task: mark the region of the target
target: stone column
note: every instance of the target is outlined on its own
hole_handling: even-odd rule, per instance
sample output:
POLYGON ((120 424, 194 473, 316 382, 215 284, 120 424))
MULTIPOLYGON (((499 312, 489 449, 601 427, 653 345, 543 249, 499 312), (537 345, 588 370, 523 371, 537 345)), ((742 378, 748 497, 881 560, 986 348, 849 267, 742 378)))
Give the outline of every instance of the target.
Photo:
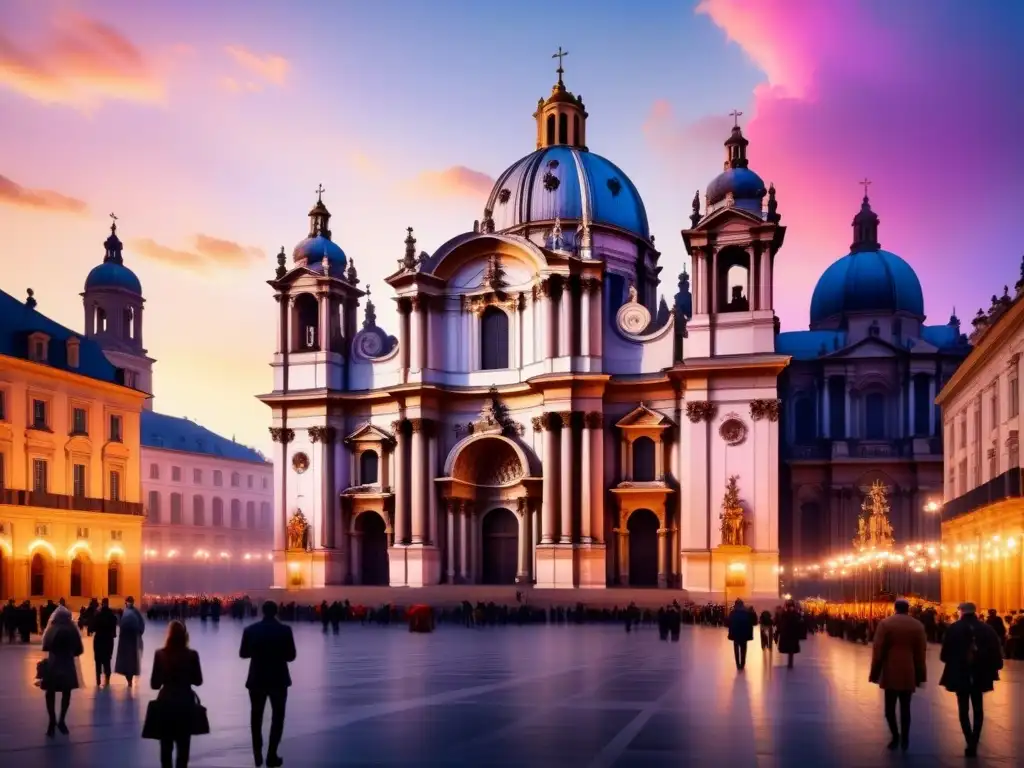
POLYGON ((666 588, 668 585, 668 579, 666 550, 668 529, 664 528, 660 528, 657 532, 658 538, 658 588, 666 588))
POLYGON ((905 392, 906 402, 905 411, 908 416, 907 422, 909 426, 908 430, 908 434, 912 436, 916 434, 916 425, 914 422, 916 416, 914 407, 913 398, 914 382, 913 375, 908 375, 906 386, 906 394, 905 392))
POLYGON ((655 479, 660 482, 664 482, 665 476, 664 463, 664 453, 665 449, 663 437, 663 433, 659 433, 655 442, 656 451, 655 456, 655 479))
MULTIPOLYGON (((590 519, 590 534, 592 542, 599 543, 604 542, 604 502, 605 498, 604 477, 605 462, 604 449, 603 414, 599 412, 591 412, 587 415, 589 434, 584 434, 584 440, 589 437, 591 446, 588 470, 590 479, 589 511, 590 519)), ((581 515, 586 516, 588 509, 582 508, 581 515)))
POLYGON ((574 353, 573 333, 575 312, 575 298, 570 279, 566 279, 563 282, 560 302, 562 321, 560 326, 559 357, 571 357, 574 353))
POLYGON ((414 371, 423 370, 423 350, 422 316, 421 312, 422 301, 420 296, 416 295, 410 299, 411 311, 409 315, 410 369, 414 371))
POLYGON ((580 542, 585 543, 592 543, 592 465, 591 414, 586 412, 583 416, 583 427, 581 437, 581 453, 580 466, 581 472, 580 495, 580 542))
POLYGON ((439 545, 438 528, 437 492, 434 482, 437 476, 437 452, 436 423, 431 423, 428 432, 428 469, 426 481, 427 489, 427 543, 435 546, 439 545))
POLYGON ((589 289, 589 280, 580 280, 580 349, 579 353, 581 357, 589 357, 591 354, 591 307, 589 289))
POLYGON ((337 499, 334 478, 336 429, 332 427, 326 427, 321 430, 320 440, 322 444, 321 485, 321 504, 323 511, 323 518, 321 524, 320 547, 337 548, 336 533, 337 499))
POLYGON ((827 376, 823 376, 822 399, 822 406, 823 412, 821 420, 821 434, 825 439, 829 439, 831 435, 831 416, 830 393, 829 381, 831 377, 827 376))
POLYGON ((394 485, 395 501, 394 530, 394 545, 398 546, 407 543, 406 515, 409 501, 410 485, 406 478, 405 466, 406 462, 405 455, 406 439, 404 433, 405 426, 402 419, 392 424, 395 437, 395 481, 394 485))
POLYGON ((460 575, 462 583, 467 583, 468 575, 468 523, 469 511, 467 502, 461 500, 459 504, 460 516, 460 557, 459 559, 460 575))
POLYGON ((446 557, 448 584, 455 584, 455 528, 454 513, 457 502, 450 498, 446 500, 447 522, 447 544, 446 557))
POLYGON ((928 380, 929 390, 928 410, 929 416, 929 420, 928 433, 929 437, 935 436, 936 430, 936 408, 935 404, 936 392, 936 379, 935 375, 931 375, 928 380))
POLYGON ((591 320, 591 326, 593 335, 591 353, 592 357, 603 357, 603 299, 602 282, 596 278, 590 280, 590 291, 589 296, 592 303, 591 320))
POLYGON ((844 377, 844 393, 845 423, 845 430, 844 439, 852 439, 855 435, 851 418, 852 414, 851 401, 851 389, 848 375, 844 377))
POLYGON ((619 574, 619 584, 622 586, 629 586, 629 532, 624 526, 618 530, 618 552, 619 574))
POLYGON ((318 298, 319 322, 318 336, 319 348, 323 351, 330 351, 330 296, 326 291, 322 291, 317 294, 318 298))
POLYGON ((531 554, 530 517, 529 500, 521 497, 518 501, 519 533, 518 538, 519 549, 518 550, 519 562, 516 582, 520 584, 529 583, 530 579, 530 564, 531 554))
POLYGON ((287 352, 289 346, 288 341, 288 310, 289 304, 288 297, 282 294, 276 294, 274 298, 278 301, 279 308, 277 324, 278 337, 277 352, 280 354, 287 352))
POLYGON ((545 330, 545 340, 546 344, 545 353, 545 358, 550 360, 555 357, 558 350, 558 323, 557 306, 554 299, 550 278, 541 284, 542 294, 546 307, 545 330))
POLYGON ((410 304, 408 298, 403 298, 398 300, 397 306, 399 314, 399 345, 400 367, 407 370, 411 367, 410 340, 409 324, 410 304))
POLYGON ((561 429, 560 440, 561 444, 560 467, 561 521, 559 542, 564 544, 572 542, 573 536, 572 520, 573 516, 573 431, 573 412, 560 412, 561 429))
POLYGON ((409 419, 411 430, 411 468, 409 482, 409 498, 411 502, 411 544, 423 544, 424 539, 425 519, 424 477, 425 473, 424 428, 429 428, 429 421, 422 419, 409 419))
POLYGON ((352 584, 361 584, 362 580, 361 575, 361 565, 362 549, 361 545, 362 539, 362 534, 358 532, 353 532, 351 536, 350 569, 352 584))
POLYGON ((278 489, 280 497, 273 503, 276 508, 273 529, 274 537, 273 548, 277 553, 286 550, 287 510, 287 487, 288 461, 288 448, 285 442, 281 441, 280 459, 275 467, 275 472, 280 480, 278 489))
POLYGON ((422 370, 430 367, 430 335, 429 331, 430 315, 429 308, 430 300, 428 296, 417 296, 416 308, 419 314, 420 335, 418 341, 420 369, 422 370))
POLYGON ((538 426, 544 430, 543 483, 543 495, 541 515, 542 525, 542 533, 541 544, 550 544, 555 542, 558 499, 557 479, 558 473, 556 458, 556 439, 553 422, 557 417, 552 413, 544 413, 535 424, 535 430, 538 426))

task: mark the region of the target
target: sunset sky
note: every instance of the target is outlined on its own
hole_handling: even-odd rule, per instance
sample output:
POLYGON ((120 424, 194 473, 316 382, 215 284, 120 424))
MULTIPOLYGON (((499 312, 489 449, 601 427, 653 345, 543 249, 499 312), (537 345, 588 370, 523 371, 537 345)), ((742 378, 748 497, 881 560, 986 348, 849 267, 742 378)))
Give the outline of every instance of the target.
POLYGON ((493 177, 534 148, 533 109, 556 79, 551 53, 567 48, 565 84, 587 100, 589 148, 618 164, 640 189, 661 252, 668 298, 685 261, 681 237, 693 197, 721 168, 730 110, 742 110, 752 167, 775 185, 788 239, 776 263, 776 309, 786 330, 805 328, 813 284, 827 265, 847 252, 864 177, 881 220, 880 241, 918 270, 930 323, 945 323, 955 305, 966 329, 977 308, 1019 277, 1024 217, 1020 214, 1024 157, 1024 99, 1019 98, 1024 4, 944 1, 736 0, 480 4, 462 0, 356 2, 241 0, 154 2, 4 0, 0 16, 0 288, 20 298, 32 286, 42 312, 73 328, 83 328, 82 284, 90 268, 101 261, 111 211, 118 215, 126 262, 140 277, 146 296, 144 339, 155 364, 156 410, 194 419, 227 436, 267 449, 269 411, 252 396, 270 390, 276 311, 269 286, 276 252, 304 238, 315 188, 323 182, 335 238, 373 287, 380 323, 395 332, 384 278, 402 255, 406 226, 413 226, 420 249, 432 251, 480 217, 493 177))

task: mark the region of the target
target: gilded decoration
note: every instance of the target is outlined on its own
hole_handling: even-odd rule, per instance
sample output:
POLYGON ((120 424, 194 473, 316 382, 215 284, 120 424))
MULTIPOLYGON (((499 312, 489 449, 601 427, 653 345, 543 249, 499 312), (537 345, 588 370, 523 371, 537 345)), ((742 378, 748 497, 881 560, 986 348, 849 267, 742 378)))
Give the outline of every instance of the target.
POLYGON ((744 545, 745 529, 749 523, 745 519, 745 514, 740 502, 738 483, 738 475, 734 475, 729 478, 722 504, 722 513, 720 513, 722 541, 723 545, 740 546, 744 545))
POLYGON ((291 442, 294 438, 294 430, 289 428, 271 427, 269 429, 273 442, 278 442, 286 444, 291 442))
POLYGON ((858 532, 853 541, 854 547, 859 550, 868 549, 891 549, 894 542, 893 530, 889 520, 890 505, 887 498, 889 490, 881 481, 875 480, 870 488, 861 508, 861 513, 858 518, 858 532))
POLYGON ((704 421, 709 421, 713 419, 717 411, 717 407, 715 403, 708 401, 689 401, 686 405, 686 414, 691 423, 695 424, 704 421))
POLYGON ((742 444, 746 439, 748 432, 746 425, 737 417, 731 413, 722 424, 719 429, 719 435, 728 445, 733 446, 742 444))
POLYGON ((765 418, 772 422, 777 422, 779 418, 781 403, 780 399, 758 399, 750 402, 750 412, 751 418, 755 421, 759 421, 765 418))
POLYGON ((307 520, 301 510, 296 510, 288 521, 287 529, 288 549, 293 550, 307 549, 309 544, 308 539, 309 525, 307 520))
POLYGON ((328 426, 316 426, 308 428, 308 435, 311 443, 323 443, 328 444, 334 442, 336 435, 336 431, 334 427, 328 426))
POLYGON ((603 429, 603 413, 599 412, 587 412, 584 416, 584 426, 588 429, 603 429))
MULTIPOLYGON (((453 427, 457 435, 464 433, 468 435, 481 434, 500 434, 506 436, 518 436, 525 433, 525 428, 510 417, 507 407, 501 402, 497 386, 492 386, 488 393, 488 398, 481 410, 479 418, 475 421, 467 424, 457 424, 453 427)), ((536 419, 534 419, 534 427, 538 432, 536 419)))
POLYGON ((292 465, 295 472, 299 474, 302 474, 308 470, 310 463, 308 456, 305 453, 299 452, 292 457, 292 465))

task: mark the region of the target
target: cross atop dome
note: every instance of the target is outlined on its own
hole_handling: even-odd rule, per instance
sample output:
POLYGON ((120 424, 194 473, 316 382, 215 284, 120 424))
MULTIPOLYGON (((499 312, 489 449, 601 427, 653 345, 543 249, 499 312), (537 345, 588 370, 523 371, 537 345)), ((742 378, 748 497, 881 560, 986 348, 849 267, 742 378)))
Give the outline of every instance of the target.
POLYGON ((537 148, 562 145, 585 150, 585 134, 587 113, 584 106, 582 96, 576 96, 567 90, 563 81, 564 69, 564 58, 570 54, 559 46, 558 51, 550 57, 558 60, 557 74, 558 79, 547 99, 539 99, 537 111, 533 115, 537 122, 537 148))
POLYGON ((558 52, 552 55, 552 58, 557 58, 559 62, 558 67, 556 71, 558 75, 558 83, 562 85, 564 72, 563 61, 564 57, 569 55, 568 51, 563 52, 561 46, 558 47, 558 52))
POLYGON ((881 248, 878 239, 879 218, 871 208, 868 195, 868 187, 872 182, 866 178, 857 183, 865 188, 860 210, 853 219, 854 240, 850 251, 854 253, 859 252, 877 251, 881 248))

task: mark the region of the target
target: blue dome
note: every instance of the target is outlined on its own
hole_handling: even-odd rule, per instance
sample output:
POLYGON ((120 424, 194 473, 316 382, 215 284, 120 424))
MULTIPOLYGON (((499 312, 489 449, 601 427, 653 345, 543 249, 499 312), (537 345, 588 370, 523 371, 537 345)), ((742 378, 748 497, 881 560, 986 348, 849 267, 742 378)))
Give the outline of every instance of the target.
POLYGON ((340 246, 322 234, 306 238, 297 244, 293 251, 293 261, 299 265, 315 270, 321 265, 325 254, 330 262, 332 272, 339 276, 346 266, 347 258, 340 246))
POLYGON ((115 261, 105 261, 92 269, 88 275, 85 284, 85 290, 105 288, 118 288, 130 291, 142 295, 142 288, 139 279, 131 269, 115 261))
POLYGON ((487 203, 497 231, 507 231, 525 224, 561 219, 563 223, 584 221, 619 228, 647 240, 650 235, 645 207, 634 184, 619 168, 606 159, 591 152, 564 145, 557 145, 539 149, 516 162, 498 177, 487 203))
POLYGON ((832 317, 851 312, 906 312, 919 317, 924 317, 923 294, 919 280, 910 265, 897 255, 884 250, 871 250, 850 253, 829 266, 818 281, 812 297, 810 322, 812 327, 832 317))
POLYGON ((767 193, 766 187, 763 181, 755 172, 745 167, 727 168, 710 182, 706 190, 709 205, 714 205, 725 199, 730 192, 736 201, 753 200, 760 202, 767 193))

